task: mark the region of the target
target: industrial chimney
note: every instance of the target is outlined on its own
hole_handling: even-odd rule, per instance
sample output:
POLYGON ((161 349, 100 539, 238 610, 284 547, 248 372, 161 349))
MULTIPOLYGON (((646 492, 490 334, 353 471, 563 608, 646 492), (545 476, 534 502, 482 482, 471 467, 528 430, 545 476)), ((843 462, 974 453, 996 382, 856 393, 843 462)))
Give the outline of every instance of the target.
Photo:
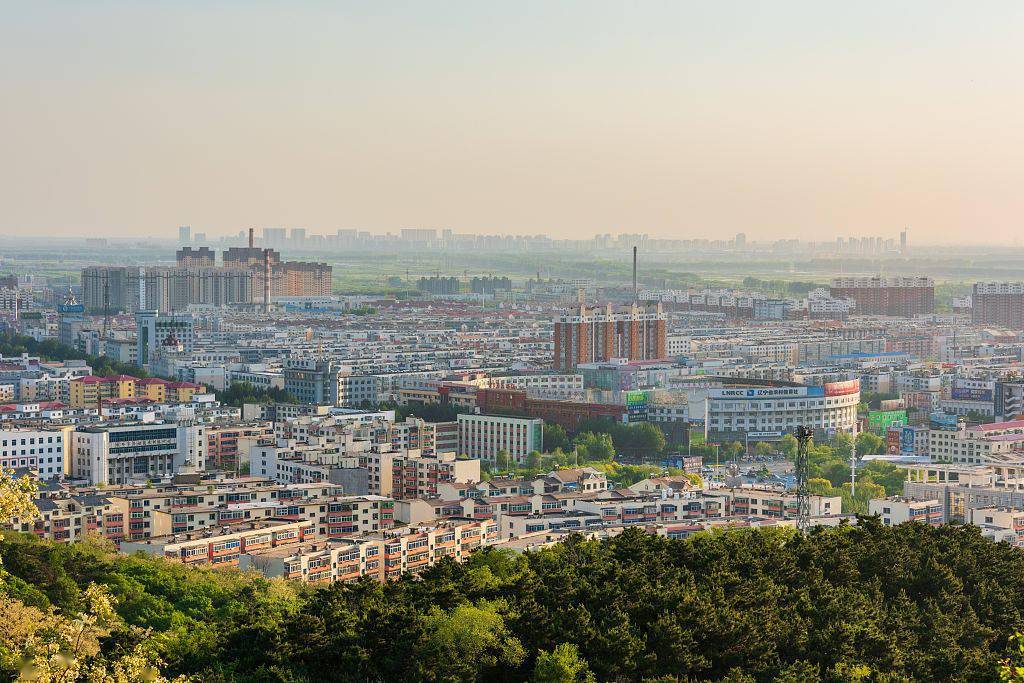
POLYGON ((251 250, 254 246, 254 228, 250 227, 248 233, 248 246, 251 250))

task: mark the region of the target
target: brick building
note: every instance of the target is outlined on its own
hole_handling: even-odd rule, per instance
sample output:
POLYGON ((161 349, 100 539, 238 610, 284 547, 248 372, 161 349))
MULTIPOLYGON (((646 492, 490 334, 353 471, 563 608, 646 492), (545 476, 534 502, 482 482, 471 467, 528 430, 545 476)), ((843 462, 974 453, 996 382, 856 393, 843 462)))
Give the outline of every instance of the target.
POLYGON ((666 317, 660 303, 647 307, 634 304, 616 309, 610 303, 605 307, 588 308, 583 306, 557 318, 554 323, 554 367, 563 371, 573 370, 579 364, 621 358, 632 360, 660 359, 666 357, 666 317))
POLYGON ((830 298, 854 300, 856 304, 854 315, 876 315, 898 317, 913 317, 934 312, 934 280, 926 277, 850 277, 834 279, 829 292, 830 298))

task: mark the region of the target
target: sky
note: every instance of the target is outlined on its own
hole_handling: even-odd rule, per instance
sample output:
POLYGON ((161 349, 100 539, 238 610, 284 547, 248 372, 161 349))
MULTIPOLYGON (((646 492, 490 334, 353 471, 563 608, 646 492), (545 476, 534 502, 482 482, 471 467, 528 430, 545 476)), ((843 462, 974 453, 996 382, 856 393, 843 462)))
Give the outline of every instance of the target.
POLYGON ((895 237, 905 226, 916 243, 1012 243, 1024 210, 1024 42, 1024 4, 1018 1, 948 2, 940 0, 716 2, 492 1, 103 1, 0 1, 0 235, 175 236, 179 224, 216 236, 264 226, 304 227, 313 233, 353 227, 381 233, 407 227, 449 228, 458 232, 536 234, 583 239, 599 233, 638 232, 669 238, 723 238, 743 231, 749 240, 872 235, 895 237))

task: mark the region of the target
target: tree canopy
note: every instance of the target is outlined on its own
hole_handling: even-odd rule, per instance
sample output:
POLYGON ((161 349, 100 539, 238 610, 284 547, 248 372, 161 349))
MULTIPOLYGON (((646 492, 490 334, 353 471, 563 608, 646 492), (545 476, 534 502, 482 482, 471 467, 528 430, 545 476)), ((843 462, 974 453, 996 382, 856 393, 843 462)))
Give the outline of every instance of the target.
POLYGON ((996 680, 1014 634, 1024 624, 1024 554, 1009 545, 989 542, 972 526, 883 525, 867 517, 857 525, 815 529, 804 535, 785 529, 741 529, 703 533, 686 540, 669 540, 634 529, 602 542, 576 537, 548 549, 518 555, 484 548, 462 565, 446 561, 420 574, 383 585, 369 580, 314 588, 227 570, 194 569, 158 558, 116 556, 92 543, 59 546, 16 533, 1 545, 6 598, 42 612, 89 613, 89 585, 103 586, 123 627, 94 642, 103 658, 135 650, 137 638, 124 629, 152 629, 146 644, 167 675, 187 675, 202 681, 665 681, 703 681, 996 680))

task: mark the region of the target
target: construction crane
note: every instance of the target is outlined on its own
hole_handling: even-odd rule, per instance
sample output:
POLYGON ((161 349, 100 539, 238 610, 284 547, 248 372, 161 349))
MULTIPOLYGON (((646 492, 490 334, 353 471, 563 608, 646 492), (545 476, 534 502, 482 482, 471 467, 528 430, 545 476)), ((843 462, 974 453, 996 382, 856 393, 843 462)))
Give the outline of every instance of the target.
POLYGON ((799 530, 804 531, 810 526, 810 495, 808 487, 809 464, 808 457, 808 448, 814 432, 801 424, 793 431, 798 443, 797 453, 795 463, 796 488, 798 501, 798 515, 797 526, 799 530))

